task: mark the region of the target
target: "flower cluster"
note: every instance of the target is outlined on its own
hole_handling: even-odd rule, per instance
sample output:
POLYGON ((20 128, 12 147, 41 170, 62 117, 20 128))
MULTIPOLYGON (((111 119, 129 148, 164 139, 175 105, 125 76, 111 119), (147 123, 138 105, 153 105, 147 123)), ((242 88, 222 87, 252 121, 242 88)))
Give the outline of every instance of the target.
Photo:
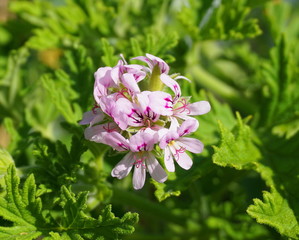
POLYGON ((90 124, 85 130, 85 138, 92 141, 109 145, 117 151, 127 152, 124 157, 112 170, 112 176, 121 179, 127 176, 133 167, 133 187, 140 190, 144 185, 147 171, 157 182, 164 182, 167 178, 167 174, 156 158, 157 153, 164 153, 164 162, 166 169, 170 172, 175 172, 175 162, 184 169, 188 170, 192 165, 192 160, 186 152, 201 153, 203 149, 203 143, 196 139, 187 137, 187 135, 196 131, 199 125, 198 121, 191 116, 204 114, 210 111, 210 104, 206 100, 193 103, 189 103, 190 97, 181 97, 181 90, 177 80, 181 79, 190 80, 177 74, 169 75, 169 67, 165 61, 150 54, 133 58, 145 62, 148 66, 129 64, 122 58, 115 67, 101 67, 95 73, 94 96, 95 104, 92 110, 85 113, 80 124, 90 124), (171 94, 161 90, 165 87, 169 87, 171 94), (142 91, 141 86, 147 89, 142 91))

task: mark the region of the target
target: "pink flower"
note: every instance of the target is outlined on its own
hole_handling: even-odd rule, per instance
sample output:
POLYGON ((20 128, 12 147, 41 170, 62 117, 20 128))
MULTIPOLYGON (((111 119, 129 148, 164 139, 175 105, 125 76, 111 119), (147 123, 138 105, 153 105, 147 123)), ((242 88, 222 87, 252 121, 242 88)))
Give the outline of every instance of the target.
POLYGON ((92 110, 85 113, 79 124, 89 124, 84 133, 86 139, 111 146, 115 150, 121 152, 127 152, 121 161, 113 168, 111 175, 119 179, 126 177, 133 168, 133 188, 140 189, 144 186, 147 170, 152 178, 161 183, 167 180, 167 174, 159 163, 154 154, 163 150, 166 169, 172 173, 175 169, 174 159, 184 169, 189 169, 193 164, 192 160, 186 152, 201 153, 204 145, 197 139, 189 138, 184 136, 195 131, 199 125, 198 121, 190 116, 205 114, 211 110, 209 102, 205 101, 190 103, 190 97, 182 97, 181 89, 177 79, 191 80, 177 74, 169 75, 169 66, 162 59, 147 53, 146 56, 140 56, 133 59, 145 62, 148 66, 127 63, 123 57, 115 67, 101 67, 95 72, 94 97, 96 103, 92 110), (138 83, 144 80, 149 82, 143 86, 148 86, 148 90, 142 91, 138 83), (171 89, 173 94, 161 91, 164 85, 171 89))
POLYGON ((160 115, 153 111, 150 106, 150 101, 149 96, 150 92, 146 91, 137 94, 134 103, 125 98, 121 98, 116 101, 116 108, 119 109, 119 113, 113 116, 116 121, 120 122, 124 122, 123 126, 119 126, 124 130, 129 126, 138 127, 152 127, 157 120, 159 119, 160 115), (124 125, 127 124, 127 126, 124 125))
POLYGON ((100 98, 103 96, 106 96, 108 93, 108 88, 112 87, 115 84, 112 78, 111 77, 111 72, 112 68, 110 67, 100 67, 94 74, 95 79, 94 88, 94 97, 96 102, 98 103, 100 98))
POLYGON ((121 179, 127 176, 134 166, 133 181, 133 186, 136 190, 140 189, 144 186, 146 175, 146 171, 150 172, 151 177, 157 181, 162 183, 168 178, 166 173, 157 160, 152 152, 154 144, 157 142, 157 135, 152 132, 140 131, 127 140, 119 134, 115 132, 111 134, 105 136, 105 142, 109 145, 120 151, 131 150, 125 156, 113 169, 111 173, 112 176, 121 179))
MULTIPOLYGON (((170 88, 174 92, 175 96, 173 97, 171 102, 172 106, 172 115, 179 118, 183 119, 187 119, 189 114, 190 115, 201 115, 205 114, 209 112, 211 108, 209 102, 205 101, 201 101, 193 103, 189 103, 189 99, 187 98, 181 97, 181 90, 179 84, 173 79, 169 76, 165 74, 161 74, 160 78, 163 83, 170 88)), ((176 78, 183 78, 180 76, 176 78)))
POLYGON ((160 58, 147 53, 146 56, 147 57, 142 56, 136 57, 131 59, 139 60, 144 62, 148 64, 149 68, 146 68, 146 72, 147 71, 151 73, 156 65, 157 66, 158 66, 161 74, 163 73, 168 74, 169 70, 169 66, 168 65, 165 61, 160 58))
POLYGON ((193 103, 189 103, 189 102, 188 98, 183 98, 183 97, 179 99, 173 107, 173 116, 183 119, 188 119, 189 117, 187 116, 191 116, 202 115, 208 113, 211 109, 211 107, 208 101, 200 101, 193 103))
POLYGON ((125 97, 134 95, 135 92, 140 92, 140 90, 137 83, 145 78, 146 74, 143 70, 143 66, 137 65, 124 65, 125 61, 124 59, 120 60, 116 66, 112 68, 110 67, 102 67, 97 70, 94 75, 95 79, 94 88, 94 97, 96 102, 99 103, 101 97, 109 95, 112 91, 117 92, 125 97))
POLYGON ((78 123, 81 125, 85 125, 90 124, 90 126, 91 126, 97 123, 102 121, 104 118, 105 117, 102 111, 102 110, 97 107, 94 107, 92 110, 92 111, 85 112, 83 115, 83 119, 78 123))
POLYGON ((169 130, 161 139, 159 145, 161 149, 164 149, 164 160, 166 168, 170 172, 175 172, 174 159, 182 168, 187 170, 190 169, 193 163, 192 160, 186 152, 186 150, 195 153, 201 153, 203 149, 203 143, 196 139, 192 138, 182 137, 195 131, 196 131, 199 125, 197 120, 193 119, 189 119, 184 121, 181 126, 177 128, 177 131, 169 130))
POLYGON ((91 141, 102 143, 106 144, 104 137, 106 133, 110 134, 114 132, 120 132, 120 129, 118 125, 114 122, 110 122, 106 123, 89 127, 85 129, 84 134, 85 138, 91 141))

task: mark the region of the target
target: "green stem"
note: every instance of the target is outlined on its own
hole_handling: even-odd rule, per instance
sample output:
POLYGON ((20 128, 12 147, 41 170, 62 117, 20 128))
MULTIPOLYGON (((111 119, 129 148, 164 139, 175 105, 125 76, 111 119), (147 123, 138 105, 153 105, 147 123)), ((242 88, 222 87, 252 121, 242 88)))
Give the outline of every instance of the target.
POLYGON ((125 191, 118 188, 114 188, 113 190, 113 194, 112 201, 114 203, 122 204, 123 205, 124 203, 138 209, 139 210, 148 216, 156 218, 181 225, 184 225, 186 221, 186 217, 176 214, 171 210, 160 204, 152 202, 132 192, 125 191))

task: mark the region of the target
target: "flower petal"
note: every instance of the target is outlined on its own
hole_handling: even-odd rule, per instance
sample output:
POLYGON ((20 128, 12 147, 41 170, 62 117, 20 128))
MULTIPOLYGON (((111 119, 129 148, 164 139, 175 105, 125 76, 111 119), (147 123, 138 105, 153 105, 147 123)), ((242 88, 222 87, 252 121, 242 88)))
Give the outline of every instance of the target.
POLYGON ((126 72, 128 73, 132 73, 133 74, 136 81, 137 82, 141 81, 142 80, 146 77, 146 72, 150 71, 146 69, 145 68, 145 72, 144 69, 145 67, 141 65, 133 64, 129 64, 131 65, 125 65, 124 67, 126 68, 126 72))
POLYGON ((124 73, 126 74, 123 74, 122 82, 125 87, 130 90, 134 93, 139 93, 140 91, 140 90, 136 81, 133 74, 129 73, 124 73))
POLYGON ((126 151, 130 149, 128 140, 123 137, 120 133, 116 132, 109 132, 111 133, 106 132, 103 136, 102 142, 112 147, 118 151, 126 151))
POLYGON ((202 142, 197 139, 193 138, 181 137, 183 138, 179 138, 177 141, 178 144, 183 147, 188 151, 195 153, 201 153, 203 151, 204 145, 202 142))
POLYGON ((84 133, 85 139, 89 139, 88 140, 100 143, 103 143, 103 134, 106 132, 102 125, 97 125, 95 126, 89 127, 84 130, 84 133))
POLYGON ((131 170, 134 164, 134 159, 133 154, 134 153, 130 152, 129 153, 125 155, 123 159, 112 169, 111 175, 116 178, 121 179, 127 176, 131 170))
POLYGON ((171 95, 167 93, 160 91, 156 91, 149 94, 149 106, 151 109, 153 111, 158 114, 165 116, 169 116, 173 114, 173 104, 171 95))
POLYGON ((156 181, 161 183, 166 181, 167 179, 167 175, 166 173, 159 163, 155 157, 152 153, 147 153, 146 160, 146 162, 147 168, 152 178, 154 178, 156 181))
POLYGON ((156 131, 148 132, 140 131, 138 132, 130 138, 129 143, 130 141, 130 147, 131 151, 135 152, 144 151, 150 151, 152 150, 154 145, 158 140, 158 135, 156 131))
POLYGON ((208 113, 211 109, 210 103, 207 101, 201 101, 193 103, 189 105, 188 104, 188 108, 190 111, 189 115, 202 115, 208 113))
POLYGON ((180 76, 182 75, 175 77, 174 80, 183 79, 191 83, 191 80, 184 76, 180 76))
POLYGON ((146 170, 145 166, 139 165, 140 166, 135 166, 133 176, 133 186, 135 190, 139 190, 140 189, 144 186, 146 175, 146 170))
POLYGON ((152 92, 148 91, 144 91, 138 94, 137 93, 137 98, 139 106, 139 108, 140 112, 149 119, 154 122, 158 120, 160 115, 151 110, 150 106, 149 105, 149 97, 148 95, 152 92))
POLYGON ((185 120, 181 125, 178 130, 178 132, 179 136, 183 136, 191 133, 196 131, 199 125, 198 121, 196 119, 192 118, 185 120))
POLYGON ((169 130, 173 131, 177 131, 178 127, 179 127, 179 123, 176 117, 172 117, 171 115, 170 120, 171 123, 170 124, 169 130))
POLYGON ((181 167, 186 170, 190 169, 191 168, 193 164, 192 160, 189 155, 185 152, 181 152, 183 153, 179 153, 178 158, 176 160, 180 167, 181 167))
POLYGON ((169 71, 169 67, 168 65, 165 61, 160 58, 148 53, 146 53, 146 57, 152 62, 152 66, 158 65, 161 71, 161 73, 166 73, 167 75, 169 71))
POLYGON ((113 116, 116 122, 123 122, 127 124, 124 124, 125 128, 121 127, 121 129, 125 130, 127 125, 134 126, 134 127, 143 126, 143 117, 141 112, 136 104, 129 101, 129 100, 125 98, 121 98, 116 101, 116 105, 115 109, 114 116, 113 116))
POLYGON ((94 97, 97 103, 102 95, 103 96, 107 95, 108 91, 107 93, 108 86, 109 88, 113 83, 113 81, 111 77, 111 67, 100 67, 94 74, 95 79, 94 88, 94 97))
POLYGON ((166 147, 164 150, 164 161, 166 168, 169 172, 173 172, 175 171, 175 167, 173 157, 170 151, 169 147, 166 147))
POLYGON ((161 74, 160 77, 161 81, 167 86, 172 89, 172 90, 175 94, 175 96, 173 100, 174 103, 178 100, 181 95, 181 90, 179 84, 168 75, 166 74, 161 74))
POLYGON ((81 125, 91 124, 92 125, 99 122, 103 120, 104 116, 103 112, 100 110, 96 111, 89 111, 84 113, 83 116, 82 120, 78 123, 81 125))
POLYGON ((177 132, 175 131, 171 131, 169 130, 160 140, 159 146, 161 149, 165 149, 170 142, 179 138, 179 136, 177 132))
POLYGON ((110 116, 114 115, 113 114, 113 113, 115 106, 115 101, 116 95, 114 94, 110 94, 112 95, 103 96, 100 98, 98 104, 99 102, 100 107, 104 113, 108 114, 110 116))
POLYGON ((147 57, 141 56, 137 56, 139 57, 130 58, 133 60, 137 60, 142 61, 148 64, 148 66, 152 69, 154 67, 151 62, 147 57))

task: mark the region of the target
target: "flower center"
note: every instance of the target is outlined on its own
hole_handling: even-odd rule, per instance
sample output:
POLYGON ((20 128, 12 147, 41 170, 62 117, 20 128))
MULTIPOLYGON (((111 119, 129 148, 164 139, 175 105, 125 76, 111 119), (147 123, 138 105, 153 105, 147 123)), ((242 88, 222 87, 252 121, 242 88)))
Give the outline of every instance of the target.
POLYGON ((134 160, 136 161, 132 164, 137 168, 141 167, 146 168, 146 165, 144 164, 145 158, 146 157, 142 156, 142 152, 138 152, 140 153, 134 155, 134 160))
POLYGON ((176 141, 173 140, 169 142, 168 145, 169 146, 174 157, 177 162, 179 159, 180 154, 185 152, 186 148, 180 146, 176 141))
POLYGON ((175 106, 174 111, 176 113, 182 113, 186 111, 187 112, 187 116, 190 112, 190 109, 188 107, 189 104, 185 98, 180 98, 175 106))

